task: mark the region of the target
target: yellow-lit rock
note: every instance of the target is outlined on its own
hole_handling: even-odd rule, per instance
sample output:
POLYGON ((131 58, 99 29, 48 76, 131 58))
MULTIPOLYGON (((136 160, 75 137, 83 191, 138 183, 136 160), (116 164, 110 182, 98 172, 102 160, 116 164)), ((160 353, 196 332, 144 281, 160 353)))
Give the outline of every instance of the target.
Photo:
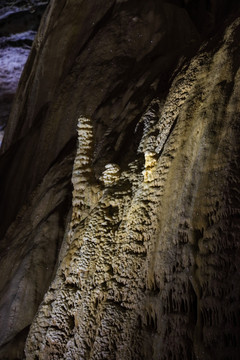
POLYGON ((104 360, 215 360, 238 359, 240 351, 239 292, 240 271, 239 236, 239 182, 240 55, 239 51, 240 23, 234 1, 224 0, 218 1, 174 1, 90 0, 51 1, 43 20, 21 80, 0 156, 0 185, 1 191, 0 214, 0 359, 55 360, 61 359, 104 360), (214 35, 207 42, 205 34, 214 35))
MULTIPOLYGON (((101 180, 106 187, 99 199, 89 204, 84 196, 77 204, 78 190, 73 197, 74 209, 68 241, 69 246, 35 319, 31 327, 26 346, 26 358, 53 359, 57 357, 69 359, 140 359, 223 359, 229 352, 225 338, 237 343, 237 323, 233 324, 232 319, 238 316, 238 293, 235 289, 236 281, 239 277, 238 265, 239 255, 236 251, 239 245, 237 239, 238 223, 234 220, 239 213, 237 202, 239 179, 239 169, 236 162, 239 157, 239 137, 237 133, 239 117, 239 69, 232 64, 240 58, 232 50, 232 44, 237 41, 240 28, 238 19, 226 32, 222 46, 210 55, 205 48, 176 76, 164 105, 154 100, 142 117, 141 123, 153 123, 146 127, 136 153, 138 159, 129 164, 128 168, 120 173, 117 165, 107 165, 101 180), (77 222, 74 213, 83 206, 91 207, 91 212, 77 222)), ((85 177, 73 170, 73 182, 81 181, 85 177)), ((87 149, 93 138, 87 136, 83 146, 87 149)), ((79 145, 83 136, 84 132, 79 132, 79 145)), ((230 351, 235 354, 237 347, 232 346, 230 351)))

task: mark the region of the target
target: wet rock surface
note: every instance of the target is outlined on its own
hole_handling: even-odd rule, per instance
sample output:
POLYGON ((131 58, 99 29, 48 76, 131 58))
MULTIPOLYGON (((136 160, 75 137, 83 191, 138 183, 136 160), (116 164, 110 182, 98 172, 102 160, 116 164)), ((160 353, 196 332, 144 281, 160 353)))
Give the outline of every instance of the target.
POLYGON ((0 163, 1 180, 0 305, 1 339, 0 358, 5 359, 133 359, 188 359, 238 359, 239 349, 239 253, 239 116, 240 66, 239 47, 240 25, 236 1, 194 1, 101 1, 71 1, 52 1, 45 14, 22 76, 1 152, 0 163), (214 36, 199 48, 208 33, 214 36))

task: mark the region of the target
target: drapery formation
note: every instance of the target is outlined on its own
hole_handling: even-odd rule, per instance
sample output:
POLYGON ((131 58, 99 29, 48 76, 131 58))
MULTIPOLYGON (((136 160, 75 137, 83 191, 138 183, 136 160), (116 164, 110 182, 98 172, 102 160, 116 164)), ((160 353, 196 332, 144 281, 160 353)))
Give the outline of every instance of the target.
POLYGON ((20 358, 27 334, 25 352, 28 359, 236 359, 239 352, 239 181, 239 47, 240 21, 235 10, 224 25, 218 27, 222 14, 234 9, 235 3, 222 1, 218 8, 214 1, 207 10, 199 0, 197 9, 207 24, 203 32, 195 19, 193 5, 189 1, 185 8, 160 1, 103 1, 98 2, 70 1, 60 4, 52 0, 44 18, 23 75, 7 129, 0 160, 2 194, 1 287, 0 317, 2 326, 0 356, 12 359, 20 358), (214 36, 197 50, 208 29, 214 36), (212 22, 206 20, 206 14, 211 15, 212 22))

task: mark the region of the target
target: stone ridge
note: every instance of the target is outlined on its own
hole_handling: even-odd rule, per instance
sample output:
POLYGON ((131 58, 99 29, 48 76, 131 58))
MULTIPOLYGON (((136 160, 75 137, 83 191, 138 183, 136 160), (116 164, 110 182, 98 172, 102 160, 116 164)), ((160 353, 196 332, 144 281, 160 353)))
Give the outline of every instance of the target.
POLYGON ((54 359, 131 360, 236 359, 240 351, 239 328, 239 260, 239 149, 239 109, 240 82, 238 42, 240 31, 240 21, 238 18, 225 32, 222 46, 214 51, 208 52, 205 47, 175 78, 165 103, 156 98, 152 102, 140 121, 145 127, 134 161, 130 163, 127 170, 119 171, 114 181, 98 182, 91 167, 90 157, 93 138, 91 134, 91 122, 86 118, 80 117, 79 144, 72 179, 74 186, 73 200, 74 210, 64 255, 54 280, 45 296, 30 330, 26 345, 26 359, 54 359), (94 188, 96 196, 88 196, 91 191, 90 175, 99 186, 94 188), (84 150, 80 145, 84 138, 84 150))
POLYGON ((74 188, 73 193, 73 199, 72 203, 73 207, 72 214, 72 227, 75 223, 77 224, 87 216, 97 203, 99 199, 101 193, 100 188, 94 176, 92 167, 93 149, 93 128, 90 119, 81 116, 78 120, 77 130, 78 132, 78 145, 72 173, 72 183, 74 188))

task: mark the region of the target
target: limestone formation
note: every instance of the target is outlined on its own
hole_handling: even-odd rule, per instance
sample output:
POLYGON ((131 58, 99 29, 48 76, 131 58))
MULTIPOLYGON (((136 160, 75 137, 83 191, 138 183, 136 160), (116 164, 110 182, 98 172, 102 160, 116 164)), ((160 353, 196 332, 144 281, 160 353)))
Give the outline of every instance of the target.
POLYGON ((118 165, 116 164, 107 164, 106 166, 105 164, 105 169, 100 179, 106 187, 114 184, 119 180, 120 174, 120 169, 118 165))
POLYGON ((118 163, 114 160, 125 141, 129 126, 138 118, 151 99, 158 86, 162 89, 166 86, 166 74, 171 71, 178 57, 195 46, 198 36, 193 24, 185 11, 177 6, 151 0, 150 2, 140 1, 136 7, 125 2, 103 0, 96 2, 91 0, 86 7, 84 0, 62 2, 52 1, 43 18, 20 82, 19 88, 3 140, 1 151, 7 163, 11 162, 11 169, 0 162, 0 170, 4 175, 1 180, 2 198, 0 209, 2 220, 0 227, 0 232, 2 236, 30 194, 39 183, 59 154, 70 140, 76 136, 77 121, 80 115, 92 119, 94 128, 95 144, 93 161, 99 165, 95 168, 99 176, 103 171, 106 163, 118 163), (17 186, 9 187, 9 183, 15 182, 15 173, 18 173, 17 186), (5 208, 4 202, 12 201, 12 206, 5 208), (22 167, 20 159, 24 159, 26 166, 22 167), (132 73, 132 80, 128 82, 130 73, 132 73), (167 50, 171 41, 171 51, 167 50), (167 25, 169 20, 171 25, 167 25))
MULTIPOLYGON (((139 160, 134 172, 130 169, 122 172, 114 186, 108 187, 109 182, 105 181, 102 196, 87 217, 77 223, 73 220, 68 239, 68 248, 59 268, 55 279, 45 297, 30 331, 26 347, 26 358, 51 359, 57 358, 72 359, 215 359, 237 358, 239 349, 239 293, 234 284, 239 283, 238 261, 238 224, 235 220, 239 213, 239 207, 231 206, 239 194, 239 164, 239 124, 239 54, 231 51, 233 44, 237 42, 240 31, 240 22, 238 18, 226 31, 223 45, 210 56, 205 47, 180 73, 174 80, 165 104, 157 109, 158 102, 154 101, 140 121, 145 122, 153 113, 152 124, 147 129, 137 151, 140 159, 145 155, 145 163, 139 160), (232 92, 226 92, 226 87, 233 87, 232 92), (151 145, 155 152, 147 150, 151 145)), ((106 171, 114 167, 107 165, 106 171)))
POLYGON ((239 215, 240 99, 240 7, 233 1, 178 1, 109 1, 70 1, 62 3, 51 1, 43 20, 22 78, 0 157, 1 189, 3 196, 0 253, 0 332, 0 359, 79 360, 238 360, 240 349, 240 288, 239 215), (56 55, 55 42, 60 35, 62 42, 56 55), (46 64, 58 64, 50 71, 46 64), (203 23, 196 21, 197 10, 203 23), (213 36, 206 42, 207 33, 213 36))

